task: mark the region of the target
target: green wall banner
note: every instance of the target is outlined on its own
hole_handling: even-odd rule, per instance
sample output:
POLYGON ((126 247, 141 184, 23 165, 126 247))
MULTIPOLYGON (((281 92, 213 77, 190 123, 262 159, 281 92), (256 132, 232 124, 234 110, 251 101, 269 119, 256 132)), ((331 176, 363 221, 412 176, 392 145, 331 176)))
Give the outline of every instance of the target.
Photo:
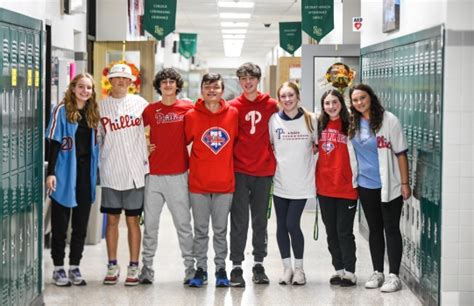
POLYGON ((280 22, 279 27, 280 47, 289 53, 293 55, 296 50, 300 47, 302 43, 301 30, 301 22, 280 22))
POLYGON ((152 35, 158 40, 162 40, 170 33, 175 30, 176 11, 177 5, 177 0, 145 0, 145 12, 143 21, 144 29, 152 35))
POLYGON ((334 0, 302 0, 301 8, 302 10, 302 27, 303 31, 307 33, 311 37, 319 42, 326 35, 333 30, 334 26, 334 0))
POLYGON ((197 34, 189 33, 180 33, 179 36, 179 53, 183 56, 188 59, 192 57, 196 53, 197 43, 197 34))

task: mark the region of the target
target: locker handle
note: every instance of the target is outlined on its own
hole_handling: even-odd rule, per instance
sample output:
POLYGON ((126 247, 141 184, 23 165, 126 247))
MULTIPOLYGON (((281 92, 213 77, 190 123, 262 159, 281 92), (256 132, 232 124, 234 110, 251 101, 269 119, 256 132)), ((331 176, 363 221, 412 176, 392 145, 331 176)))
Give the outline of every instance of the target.
POLYGON ((23 247, 22 249, 23 243, 23 231, 24 230, 20 229, 19 242, 20 242, 19 245, 19 252, 22 253, 23 251, 23 247))
POLYGON ((14 258, 15 256, 15 251, 16 247, 15 242, 15 236, 12 236, 11 239, 12 239, 11 242, 11 258, 14 258))
POLYGON ((2 98, 1 104, 2 102, 2 109, 5 114, 7 114, 9 110, 8 105, 8 101, 6 97, 7 96, 6 94, 6 90, 4 89, 2 93, 2 97, 1 100, 2 98))
POLYGON ((6 264, 6 260, 7 244, 6 238, 5 237, 2 241, 2 264, 4 265, 6 264))
POLYGON ((26 234, 27 238, 27 246, 29 249, 30 245, 31 234, 30 231, 30 227, 28 226, 26 234))

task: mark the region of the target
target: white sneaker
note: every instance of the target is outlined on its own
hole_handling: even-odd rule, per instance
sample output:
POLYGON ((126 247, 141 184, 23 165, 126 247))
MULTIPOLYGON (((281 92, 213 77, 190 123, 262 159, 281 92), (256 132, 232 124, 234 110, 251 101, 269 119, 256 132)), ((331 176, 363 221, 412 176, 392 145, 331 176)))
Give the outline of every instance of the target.
POLYGON ((284 285, 290 285, 293 277, 293 270, 290 268, 286 268, 285 267, 283 276, 280 278, 279 283, 279 284, 284 285))
POLYGON ((304 285, 306 282, 305 274, 303 268, 297 267, 299 268, 295 268, 295 271, 293 276, 292 283, 294 285, 304 285))
POLYGON ((402 289, 402 284, 400 279, 397 275, 390 273, 387 279, 383 284, 381 288, 381 292, 386 292, 386 293, 398 291, 402 289))
POLYGON ((376 271, 374 271, 374 272, 366 282, 365 284, 365 288, 369 289, 373 289, 381 287, 384 282, 384 274, 380 272, 376 271))
POLYGON ((139 284, 139 273, 140 271, 138 266, 128 266, 127 273, 127 277, 125 283, 126 286, 134 286, 139 284))
POLYGON ((108 265, 107 268, 107 273, 105 278, 104 279, 103 283, 109 285, 113 285, 117 283, 120 275, 120 267, 117 265, 108 265))

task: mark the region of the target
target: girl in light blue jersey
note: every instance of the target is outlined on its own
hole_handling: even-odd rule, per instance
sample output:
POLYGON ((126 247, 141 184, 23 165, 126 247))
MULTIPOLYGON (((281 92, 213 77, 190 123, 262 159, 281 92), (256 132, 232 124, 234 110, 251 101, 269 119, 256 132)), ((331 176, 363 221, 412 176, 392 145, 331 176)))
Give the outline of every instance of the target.
POLYGON ((57 286, 86 285, 85 281, 82 277, 79 266, 84 246, 91 205, 95 200, 95 189, 97 174, 98 146, 96 138, 99 115, 93 77, 86 73, 80 73, 70 83, 63 99, 53 110, 46 134, 50 145, 46 183, 47 191, 52 203, 52 212, 51 216, 52 234, 51 253, 54 265, 53 280, 57 286), (72 213, 72 229, 69 258, 69 272, 66 276, 64 264, 66 237, 71 211, 72 213))

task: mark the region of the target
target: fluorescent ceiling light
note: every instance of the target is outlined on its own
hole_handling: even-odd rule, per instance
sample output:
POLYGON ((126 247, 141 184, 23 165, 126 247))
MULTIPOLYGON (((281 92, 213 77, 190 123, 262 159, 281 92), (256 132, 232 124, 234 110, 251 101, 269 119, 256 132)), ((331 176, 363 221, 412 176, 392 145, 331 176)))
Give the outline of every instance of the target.
POLYGON ((223 39, 245 39, 245 35, 243 34, 231 35, 233 34, 224 34, 223 37, 223 39))
POLYGON ((245 29, 222 29, 222 34, 246 34, 247 32, 247 30, 245 29))
POLYGON ((218 4, 219 7, 230 8, 253 8, 255 4, 254 2, 234 2, 236 1, 229 2, 219 1, 218 4))
POLYGON ((219 14, 220 18, 225 19, 249 19, 251 18, 251 14, 249 13, 221 13, 219 14))
POLYGON ((244 41, 243 39, 241 40, 229 40, 225 39, 223 40, 224 52, 226 57, 239 57, 241 53, 244 41))
POLYGON ((232 40, 224 39, 223 42, 225 47, 227 45, 236 47, 241 46, 243 45, 244 41, 243 39, 237 40, 232 40))
POLYGON ((249 23, 247 22, 221 22, 221 27, 248 27, 249 23))

